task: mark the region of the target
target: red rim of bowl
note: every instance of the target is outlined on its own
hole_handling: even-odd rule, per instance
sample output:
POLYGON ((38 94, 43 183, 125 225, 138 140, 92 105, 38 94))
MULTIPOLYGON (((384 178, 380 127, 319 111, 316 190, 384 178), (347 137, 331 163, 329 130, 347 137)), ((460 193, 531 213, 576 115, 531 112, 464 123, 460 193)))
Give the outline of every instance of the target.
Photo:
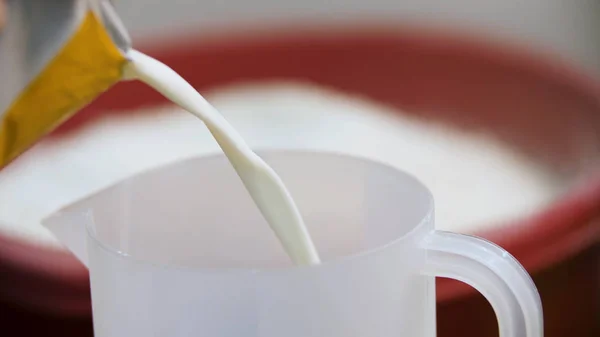
MULTIPOLYGON (((519 220, 517 225, 511 225, 478 234, 498 244, 513 254, 531 274, 535 273, 572 256, 599 241, 600 237, 600 175, 596 174, 586 185, 569 192, 560 201, 531 217, 519 220)), ((1 296, 53 314, 84 315, 91 313, 87 270, 67 251, 36 245, 0 233, 0 272, 7 277, 0 278, 1 296)), ((455 34, 418 28, 401 30, 385 28, 384 32, 393 31, 394 39, 412 48, 427 46, 455 55, 468 56, 505 67, 510 67, 512 72, 521 72, 540 81, 558 83, 595 104, 594 108, 600 115, 600 85, 561 61, 498 41, 491 43, 462 34, 455 34)), ((159 104, 165 102, 158 94, 133 83, 119 84, 120 89, 110 91, 56 131, 50 137, 58 137, 90 121, 108 109, 131 109, 145 105, 159 104)), ((199 49, 224 48, 237 44, 251 47, 256 41, 241 35, 222 39, 209 39, 199 46, 175 42, 173 48, 139 48, 171 65, 187 77, 190 81, 201 89, 209 86, 198 78, 203 74, 187 74, 195 69, 177 62, 193 57, 199 49)), ((449 280, 441 280, 438 284, 437 301, 446 301, 458 298, 475 291, 468 286, 449 280)), ((213 84, 224 84, 238 78, 233 74, 218 80, 213 84)), ((334 31, 322 37, 326 43, 336 36, 334 31)), ((359 38, 366 30, 361 28, 357 31, 359 38)), ((281 35, 289 38, 295 34, 281 35)), ((209 72, 207 81, 211 81, 209 72)))

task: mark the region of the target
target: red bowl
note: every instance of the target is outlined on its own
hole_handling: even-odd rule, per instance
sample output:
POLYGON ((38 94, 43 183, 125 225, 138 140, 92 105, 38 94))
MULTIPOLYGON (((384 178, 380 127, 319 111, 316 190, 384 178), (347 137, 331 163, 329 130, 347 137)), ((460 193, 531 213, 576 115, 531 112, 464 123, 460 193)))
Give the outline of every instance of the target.
MULTIPOLYGON (((447 122, 462 128, 483 128, 495 134, 512 146, 567 174, 577 176, 593 157, 600 159, 600 87, 559 60, 502 44, 444 32, 390 27, 366 29, 280 30, 278 34, 231 35, 191 44, 187 38, 171 42, 169 47, 149 45, 140 49, 169 64, 200 90, 243 80, 279 79, 300 79, 371 97, 414 114, 447 122)), ((532 216, 479 235, 497 243, 513 254, 533 276, 540 291, 545 310, 546 336, 593 336, 598 330, 594 315, 598 312, 600 273, 600 169, 596 168, 582 183, 565 192, 558 202, 532 216)), ((55 316, 57 325, 39 325, 44 329, 68 329, 68 322, 73 322, 73 331, 91 333, 89 322, 91 311, 86 269, 67 253, 0 236, 0 297, 6 305, 22 311, 0 310, 0 314, 13 315, 14 320, 55 316)), ((497 336, 497 325, 489 304, 470 288, 454 281, 439 279, 438 284, 438 330, 440 336, 497 336)), ((166 102, 161 96, 140 83, 121 83, 108 92, 50 136, 61 137, 110 109, 122 111, 166 102)))

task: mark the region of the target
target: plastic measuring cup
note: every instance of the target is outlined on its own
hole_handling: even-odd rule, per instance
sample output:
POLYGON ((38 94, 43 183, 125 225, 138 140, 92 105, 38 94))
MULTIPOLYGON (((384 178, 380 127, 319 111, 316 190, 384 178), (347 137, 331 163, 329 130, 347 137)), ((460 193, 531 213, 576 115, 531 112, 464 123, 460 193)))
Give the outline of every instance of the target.
POLYGON ((295 151, 258 152, 278 172, 297 202, 324 263, 310 267, 294 267, 254 205, 225 157, 221 155, 195 158, 137 175, 66 208, 44 222, 90 269, 95 336, 100 337, 138 336, 309 337, 362 337, 435 336, 435 295, 434 276, 452 277, 472 285, 488 299, 496 312, 502 337, 536 337, 544 335, 541 303, 533 282, 517 261, 500 247, 479 238, 434 230, 433 201, 429 190, 414 178, 394 168, 365 159, 330 153, 295 151))

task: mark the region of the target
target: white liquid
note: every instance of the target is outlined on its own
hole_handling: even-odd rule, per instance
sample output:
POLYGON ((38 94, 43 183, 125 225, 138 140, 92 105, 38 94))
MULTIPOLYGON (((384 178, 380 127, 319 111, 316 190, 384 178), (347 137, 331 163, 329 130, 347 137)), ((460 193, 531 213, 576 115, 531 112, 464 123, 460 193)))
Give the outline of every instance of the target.
MULTIPOLYGON (((172 69, 160 62, 142 53, 132 50, 128 55, 132 61, 125 70, 125 76, 129 78, 136 78, 152 87, 166 97, 203 121, 233 166, 253 200, 279 239, 287 253, 296 265, 319 264, 319 257, 300 214, 292 198, 278 175, 257 155, 252 151, 238 133, 211 104, 206 101, 195 89, 172 69)), ((236 205, 231 205, 233 212, 236 205)))

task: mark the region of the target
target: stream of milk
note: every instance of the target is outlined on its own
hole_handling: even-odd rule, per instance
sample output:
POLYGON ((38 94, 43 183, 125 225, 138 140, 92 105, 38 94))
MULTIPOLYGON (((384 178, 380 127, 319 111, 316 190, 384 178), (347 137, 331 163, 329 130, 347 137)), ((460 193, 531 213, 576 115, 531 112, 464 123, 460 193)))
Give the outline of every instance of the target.
MULTIPOLYGON (((132 50, 128 53, 131 61, 125 70, 125 77, 129 79, 137 79, 149 85, 166 97, 203 121, 225 154, 242 181, 253 200, 281 242, 283 247, 294 263, 299 265, 320 263, 319 256, 307 230, 299 211, 285 186, 280 178, 270 166, 254 153, 238 133, 209 102, 204 99, 192 86, 173 70, 164 64, 138 51, 132 50)), ((232 210, 236 206, 231 204, 232 210)))

